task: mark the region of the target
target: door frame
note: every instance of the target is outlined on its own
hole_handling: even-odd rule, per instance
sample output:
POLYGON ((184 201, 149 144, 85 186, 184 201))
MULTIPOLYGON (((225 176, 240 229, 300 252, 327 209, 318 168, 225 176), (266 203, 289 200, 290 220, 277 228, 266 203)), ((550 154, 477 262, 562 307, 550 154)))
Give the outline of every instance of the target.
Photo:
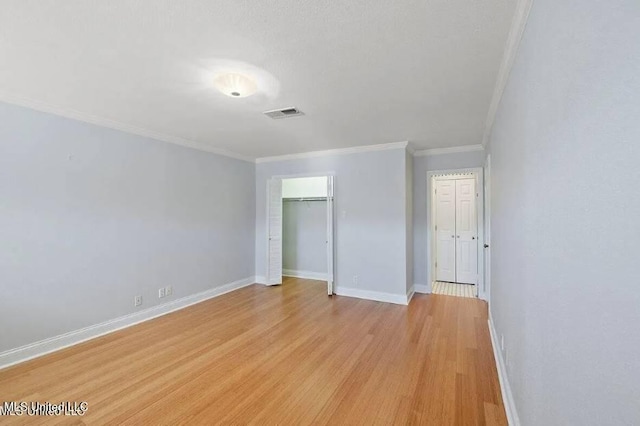
POLYGON ((485 161, 484 168, 484 221, 483 223, 485 228, 484 231, 483 251, 484 259, 484 285, 485 301, 490 302, 491 278, 491 224, 490 220, 491 216, 491 155, 488 154, 485 161), (488 247, 484 248, 485 243, 488 247))
POLYGON ((278 175, 270 175, 266 177, 265 190, 266 188, 265 221, 265 233, 264 237, 265 251, 265 282, 269 283, 269 213, 270 209, 269 205, 270 187, 270 181, 273 179, 280 179, 281 183, 283 179, 311 177, 333 177, 333 200, 332 207, 333 225, 332 229, 333 251, 333 273, 331 274, 327 270, 327 277, 333 277, 333 287, 335 290, 336 282, 336 275, 335 271, 336 265, 336 227, 335 204, 336 200, 335 195, 335 186, 336 174, 333 170, 326 172, 318 172, 278 175))
POLYGON ((483 167, 475 167, 473 168, 451 169, 427 171, 426 175, 427 181, 427 287, 428 294, 432 292, 432 284, 435 277, 436 244, 435 231, 435 185, 433 185, 433 177, 444 174, 456 174, 469 173, 473 175, 476 180, 477 203, 476 208, 477 215, 478 245, 478 271, 477 290, 478 298, 484 300, 488 300, 488 293, 485 288, 484 261, 484 251, 483 246, 485 242, 484 227, 484 178, 483 167))

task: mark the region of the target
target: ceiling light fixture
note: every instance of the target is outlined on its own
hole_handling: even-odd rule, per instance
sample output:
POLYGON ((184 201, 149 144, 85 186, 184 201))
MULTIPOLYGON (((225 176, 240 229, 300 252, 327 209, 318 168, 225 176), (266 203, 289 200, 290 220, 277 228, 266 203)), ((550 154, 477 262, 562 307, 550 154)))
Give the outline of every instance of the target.
POLYGON ((238 97, 240 98, 249 96, 255 93, 258 88, 256 82, 251 78, 241 74, 235 73, 223 73, 215 76, 213 82, 215 87, 224 94, 231 97, 238 97))

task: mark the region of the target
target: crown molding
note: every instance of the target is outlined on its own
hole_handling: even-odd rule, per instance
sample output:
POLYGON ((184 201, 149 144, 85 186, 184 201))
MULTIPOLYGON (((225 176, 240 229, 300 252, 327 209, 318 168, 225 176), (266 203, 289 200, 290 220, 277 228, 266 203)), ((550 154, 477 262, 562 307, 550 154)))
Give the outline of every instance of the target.
POLYGON ((389 150, 402 148, 407 149, 408 145, 408 141, 404 141, 402 142, 397 142, 382 144, 362 146, 346 148, 307 152, 294 154, 258 158, 254 161, 259 164, 262 163, 282 161, 328 156, 339 155, 344 155, 367 152, 389 150))
POLYGON ((416 152, 416 150, 412 143, 408 142, 407 145, 406 149, 408 153, 412 156, 414 156, 416 152))
POLYGON ((213 147, 208 144, 157 132, 147 129, 84 113, 71 109, 52 105, 47 103, 23 97, 0 93, 0 101, 3 102, 39 111, 99 126, 117 130, 127 133, 177 145, 236 159, 244 161, 253 162, 253 158, 230 151, 213 147))
POLYGON ((469 152, 484 151, 484 146, 480 144, 470 145, 453 147, 443 148, 438 148, 416 151, 413 155, 417 157, 424 156, 429 156, 458 153, 469 152))
POLYGON ((506 43, 491 101, 485 124, 482 142, 482 146, 486 146, 489 140, 499 105, 508 81, 526 25, 529 13, 533 4, 533 0, 519 0, 517 4, 512 23, 506 43))

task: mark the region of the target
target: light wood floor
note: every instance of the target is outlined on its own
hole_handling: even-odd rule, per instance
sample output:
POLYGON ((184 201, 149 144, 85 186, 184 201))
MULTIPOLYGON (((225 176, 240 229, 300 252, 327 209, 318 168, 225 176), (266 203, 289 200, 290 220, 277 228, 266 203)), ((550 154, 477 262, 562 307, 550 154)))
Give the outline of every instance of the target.
POLYGON ((438 281, 434 281, 432 287, 432 293, 442 295, 473 298, 477 297, 476 285, 470 284, 462 284, 447 282, 438 281))
POLYGON ((487 324, 487 305, 480 300, 416 294, 408 307, 336 296, 328 298, 324 282, 287 278, 281 287, 254 285, 159 318, 8 369, 0 370, 0 399, 7 401, 88 401, 88 412, 83 418, 0 418, 0 423, 129 424, 133 425, 152 424, 356 424, 503 425, 507 424, 487 324))

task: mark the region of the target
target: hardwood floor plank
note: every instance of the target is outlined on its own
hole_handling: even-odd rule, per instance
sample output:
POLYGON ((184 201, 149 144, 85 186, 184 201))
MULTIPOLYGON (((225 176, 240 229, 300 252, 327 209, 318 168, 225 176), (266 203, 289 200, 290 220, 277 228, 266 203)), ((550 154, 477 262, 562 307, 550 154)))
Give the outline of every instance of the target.
POLYGON ((486 304, 478 299, 416 294, 408 307, 336 296, 327 298, 325 282, 287 278, 281 287, 254 285, 126 329, 0 371, 0 394, 5 401, 88 401, 89 409, 85 417, 0 417, 0 424, 373 424, 506 425, 506 421, 488 329, 486 304))

